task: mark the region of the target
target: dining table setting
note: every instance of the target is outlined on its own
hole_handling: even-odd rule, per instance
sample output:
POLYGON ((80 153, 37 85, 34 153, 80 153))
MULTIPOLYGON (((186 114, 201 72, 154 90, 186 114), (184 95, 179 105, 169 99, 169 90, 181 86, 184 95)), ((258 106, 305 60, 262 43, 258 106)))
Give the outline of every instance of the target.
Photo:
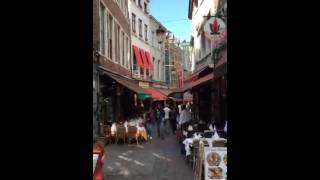
MULTIPOLYGON (((198 132, 193 133, 193 136, 191 137, 185 138, 182 143, 185 145, 185 155, 187 156, 191 155, 191 149, 193 145, 194 141, 198 141, 206 146, 211 147, 213 147, 215 141, 216 142, 222 142, 226 143, 227 141, 227 139, 223 138, 220 137, 215 128, 214 130, 210 131, 205 131, 205 133, 210 133, 214 134, 210 137, 204 137, 204 133, 198 132)), ((184 131, 183 134, 186 135, 189 133, 186 131, 184 131)), ((190 129, 191 128, 187 129, 190 130, 190 129)))
POLYGON ((142 137, 146 142, 148 138, 148 137, 146 129, 143 123, 143 119, 141 118, 132 118, 134 119, 129 119, 129 120, 119 124, 119 123, 114 122, 111 126, 111 135, 116 135, 117 131, 117 126, 119 125, 123 125, 125 127, 126 131, 127 134, 128 132, 128 128, 129 126, 133 126, 137 127, 137 136, 138 136, 142 137))

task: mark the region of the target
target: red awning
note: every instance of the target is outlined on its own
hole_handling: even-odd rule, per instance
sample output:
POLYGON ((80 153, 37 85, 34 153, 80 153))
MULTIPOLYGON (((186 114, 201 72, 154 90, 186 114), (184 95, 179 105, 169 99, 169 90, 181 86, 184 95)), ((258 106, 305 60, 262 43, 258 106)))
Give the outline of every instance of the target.
POLYGON ((164 95, 167 96, 173 91, 171 91, 167 89, 156 89, 164 95))
POLYGON ((168 99, 167 98, 167 97, 157 90, 152 88, 144 88, 144 89, 146 92, 151 94, 153 99, 156 101, 160 101, 168 99))
POLYGON ((154 69, 154 65, 153 65, 150 53, 146 51, 145 53, 147 58, 147 60, 149 64, 149 67, 152 71, 154 69))
POLYGON ((186 85, 184 89, 183 87, 184 91, 185 91, 190 89, 194 87, 204 83, 212 79, 213 79, 214 75, 213 77, 213 73, 211 73, 197 80, 186 85))
POLYGON ((149 69, 149 65, 147 60, 146 55, 144 50, 140 48, 140 50, 141 56, 143 60, 144 68, 149 69))
POLYGON ((138 66, 142 68, 144 68, 144 64, 143 64, 139 50, 139 48, 133 45, 133 48, 134 52, 137 62, 138 66))

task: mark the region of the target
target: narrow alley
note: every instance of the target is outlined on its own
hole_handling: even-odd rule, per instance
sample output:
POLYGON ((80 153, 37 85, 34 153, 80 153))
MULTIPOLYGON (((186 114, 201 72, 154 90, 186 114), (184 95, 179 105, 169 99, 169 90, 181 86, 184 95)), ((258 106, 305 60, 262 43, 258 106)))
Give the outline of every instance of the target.
POLYGON ((156 137, 152 140, 138 145, 134 143, 129 145, 125 144, 118 145, 114 144, 108 145, 105 147, 106 155, 104 168, 105 176, 104 178, 108 180, 120 180, 124 179, 137 180, 193 180, 193 173, 192 166, 186 162, 185 155, 181 154, 178 142, 175 135, 167 135, 166 139, 162 140, 156 137))

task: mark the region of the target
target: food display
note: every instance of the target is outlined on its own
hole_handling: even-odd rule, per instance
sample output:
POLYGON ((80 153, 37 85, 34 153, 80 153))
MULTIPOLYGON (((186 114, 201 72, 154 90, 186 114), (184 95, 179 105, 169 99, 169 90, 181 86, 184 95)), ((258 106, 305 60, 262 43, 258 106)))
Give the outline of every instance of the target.
POLYGON ((221 168, 217 166, 213 167, 209 167, 208 176, 210 179, 222 179, 223 177, 222 172, 223 172, 222 168, 221 168))
POLYGON ((218 153, 212 152, 208 154, 207 157, 207 161, 210 166, 219 166, 219 165, 221 161, 221 157, 218 153))
POLYGON ((205 180, 223 180, 227 179, 227 148, 225 147, 206 147, 204 148, 205 168, 205 180))

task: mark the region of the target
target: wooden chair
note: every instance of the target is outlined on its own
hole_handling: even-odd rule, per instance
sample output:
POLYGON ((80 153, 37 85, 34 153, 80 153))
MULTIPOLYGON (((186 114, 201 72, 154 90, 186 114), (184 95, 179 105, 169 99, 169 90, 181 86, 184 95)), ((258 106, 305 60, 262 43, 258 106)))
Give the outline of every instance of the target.
POLYGON ((124 125, 117 125, 116 128, 117 129, 116 134, 116 143, 118 144, 119 139, 121 139, 125 142, 123 143, 126 143, 126 129, 124 125))
POLYGON ((107 125, 105 126, 104 127, 104 132, 106 143, 111 143, 113 138, 111 134, 111 126, 107 125))
POLYGON ((198 140, 193 140, 193 143, 191 149, 190 148, 191 152, 190 161, 192 165, 194 171, 195 168, 195 165, 199 151, 199 147, 200 141, 198 140))
POLYGON ((129 124, 128 128, 128 132, 127 135, 128 143, 130 143, 132 139, 135 139, 137 143, 138 146, 138 140, 137 127, 135 126, 130 126, 129 124))
POLYGON ((204 179, 204 177, 202 178, 204 167, 203 168, 204 160, 204 146, 205 148, 204 144, 199 144, 199 149, 197 155, 196 161, 195 163, 195 167, 194 180, 199 180, 204 179))

